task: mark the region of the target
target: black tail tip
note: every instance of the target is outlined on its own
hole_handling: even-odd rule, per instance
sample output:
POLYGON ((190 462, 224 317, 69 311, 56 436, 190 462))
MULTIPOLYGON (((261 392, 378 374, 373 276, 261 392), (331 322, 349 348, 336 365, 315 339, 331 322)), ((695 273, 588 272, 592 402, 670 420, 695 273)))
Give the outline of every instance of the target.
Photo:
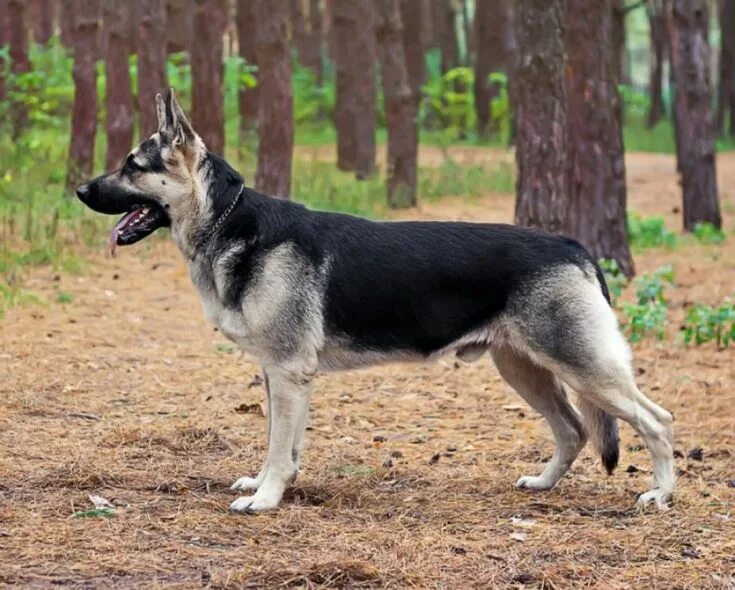
POLYGON ((611 475, 618 465, 619 461, 619 450, 616 444, 614 448, 607 448, 601 455, 602 463, 606 470, 608 475, 611 475))

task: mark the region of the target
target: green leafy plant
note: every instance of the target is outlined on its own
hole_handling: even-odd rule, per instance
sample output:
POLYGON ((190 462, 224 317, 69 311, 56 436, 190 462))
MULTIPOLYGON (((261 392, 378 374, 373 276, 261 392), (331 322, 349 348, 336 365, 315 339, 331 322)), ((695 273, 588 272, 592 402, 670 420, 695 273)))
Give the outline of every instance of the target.
POLYGON ((735 303, 727 301, 718 307, 714 307, 698 304, 689 308, 686 315, 684 327, 684 340, 687 345, 693 342, 698 346, 705 343, 713 341, 717 344, 718 348, 727 348, 730 342, 735 340, 735 303))
POLYGON ((643 218, 635 214, 629 214, 627 220, 628 235, 630 244, 634 247, 645 248, 660 247, 673 248, 678 245, 678 236, 673 232, 667 229, 663 217, 655 216, 643 218))
POLYGON ((674 285, 674 273, 671 266, 666 266, 658 269, 653 273, 643 275, 635 280, 637 302, 633 304, 624 304, 623 313, 627 319, 626 328, 630 341, 636 343, 641 341, 647 336, 652 335, 660 340, 664 337, 667 318, 667 303, 664 293, 666 284, 674 285))
POLYGON ((611 304, 615 307, 624 287, 628 284, 628 279, 622 272, 617 263, 614 259, 600 259, 599 264, 604 276, 611 298, 611 304))
POLYGON ((693 232, 692 232, 697 241, 703 244, 718 245, 724 242, 726 237, 724 232, 708 222, 700 222, 695 225, 693 232))
POLYGON ((422 88, 424 99, 420 115, 420 121, 425 125, 443 127, 447 141, 465 137, 470 129, 474 127, 476 117, 473 92, 474 80, 474 71, 470 68, 460 67, 451 69, 439 78, 431 78, 422 88))

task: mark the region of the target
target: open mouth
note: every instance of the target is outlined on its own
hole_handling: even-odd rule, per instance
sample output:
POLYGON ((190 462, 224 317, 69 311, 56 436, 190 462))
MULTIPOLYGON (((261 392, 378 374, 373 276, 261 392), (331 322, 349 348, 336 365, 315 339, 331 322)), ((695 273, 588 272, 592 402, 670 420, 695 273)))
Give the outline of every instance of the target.
POLYGON ((114 256, 117 245, 129 245, 137 242, 154 232, 158 228, 170 225, 168 217, 162 208, 156 205, 151 204, 143 205, 137 206, 123 216, 115 225, 112 229, 109 238, 110 253, 114 256))

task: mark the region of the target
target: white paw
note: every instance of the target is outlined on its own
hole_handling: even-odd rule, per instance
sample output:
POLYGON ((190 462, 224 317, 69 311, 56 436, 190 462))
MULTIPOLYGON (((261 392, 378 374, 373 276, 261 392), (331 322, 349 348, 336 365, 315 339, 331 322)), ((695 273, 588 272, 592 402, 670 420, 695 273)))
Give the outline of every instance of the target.
POLYGON ((238 491, 257 490, 262 482, 263 478, 258 478, 242 477, 235 482, 230 488, 230 489, 234 491, 238 491))
POLYGON ((659 510, 664 511, 669 509, 672 498, 672 491, 667 491, 659 488, 655 488, 640 495, 637 501, 639 508, 644 508, 650 504, 654 504, 659 510))
POLYGON ((245 513, 253 513, 276 509, 281 499, 267 496, 264 494, 260 495, 257 493, 252 496, 241 496, 231 503, 229 510, 234 512, 245 513))
POLYGON ((523 489, 546 490, 553 488, 556 482, 551 482, 541 476, 522 476, 515 484, 516 488, 523 489))

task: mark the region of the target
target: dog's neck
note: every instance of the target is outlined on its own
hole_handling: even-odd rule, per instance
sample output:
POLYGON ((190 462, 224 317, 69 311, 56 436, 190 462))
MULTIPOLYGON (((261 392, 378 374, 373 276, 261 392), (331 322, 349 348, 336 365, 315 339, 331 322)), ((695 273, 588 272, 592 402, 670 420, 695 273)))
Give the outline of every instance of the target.
POLYGON ((206 254, 208 243, 213 234, 232 214, 238 207, 242 206, 244 187, 244 180, 225 160, 209 152, 199 165, 195 174, 194 191, 189 201, 190 205, 185 214, 172 222, 172 237, 182 253, 189 261, 206 254))

